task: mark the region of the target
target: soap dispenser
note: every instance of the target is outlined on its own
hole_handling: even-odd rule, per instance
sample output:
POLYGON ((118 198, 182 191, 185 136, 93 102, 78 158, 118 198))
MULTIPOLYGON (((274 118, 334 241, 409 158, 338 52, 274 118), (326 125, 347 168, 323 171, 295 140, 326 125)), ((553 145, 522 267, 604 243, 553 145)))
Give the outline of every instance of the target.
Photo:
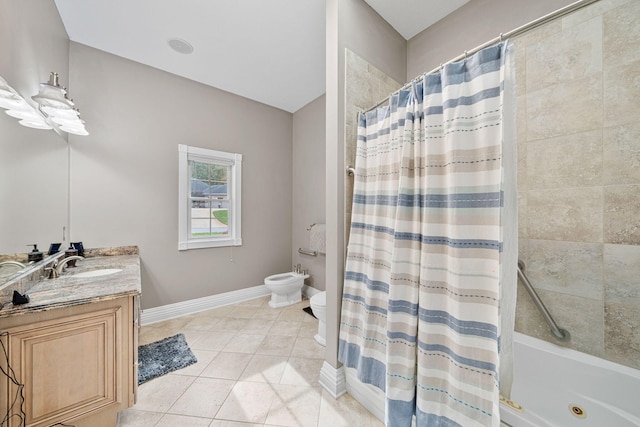
POLYGON ((44 258, 42 252, 38 250, 37 245, 38 244, 30 244, 26 246, 33 246, 34 248, 28 255, 28 262, 31 263, 31 262, 35 263, 40 261, 44 258))

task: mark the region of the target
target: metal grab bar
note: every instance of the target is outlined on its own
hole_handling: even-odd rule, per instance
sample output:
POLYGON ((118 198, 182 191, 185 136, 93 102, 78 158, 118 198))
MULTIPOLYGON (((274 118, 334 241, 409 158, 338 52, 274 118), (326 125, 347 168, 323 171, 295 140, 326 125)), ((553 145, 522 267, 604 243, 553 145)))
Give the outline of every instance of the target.
POLYGON ((533 300, 534 303, 541 313, 555 338, 564 342, 569 341, 571 337, 569 332, 565 329, 559 327, 536 292, 528 278, 524 273, 525 266, 524 261, 518 260, 518 276, 529 294, 533 300))

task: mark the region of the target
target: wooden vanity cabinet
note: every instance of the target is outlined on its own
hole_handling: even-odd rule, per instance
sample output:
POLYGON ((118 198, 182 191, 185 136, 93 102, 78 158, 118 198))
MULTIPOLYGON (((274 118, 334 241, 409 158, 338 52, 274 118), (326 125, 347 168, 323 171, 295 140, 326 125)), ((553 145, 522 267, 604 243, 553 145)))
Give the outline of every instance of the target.
POLYGON ((0 408, 3 417, 9 416, 8 426, 43 427, 58 423, 78 427, 115 427, 117 413, 133 405, 137 388, 138 295, 25 314, 0 319, 1 338, 8 357, 8 366, 5 354, 0 354, 0 365, 16 378, 16 384, 4 376, 0 380, 0 408))

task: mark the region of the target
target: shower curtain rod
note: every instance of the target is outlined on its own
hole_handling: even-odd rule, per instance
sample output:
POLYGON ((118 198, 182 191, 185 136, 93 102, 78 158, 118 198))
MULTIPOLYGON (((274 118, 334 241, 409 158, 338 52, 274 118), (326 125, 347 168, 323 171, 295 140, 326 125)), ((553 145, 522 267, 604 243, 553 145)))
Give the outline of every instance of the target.
POLYGON ((392 95, 410 87, 413 83, 418 81, 425 75, 433 74, 442 68, 446 64, 459 61, 485 48, 493 45, 509 38, 517 36, 549 22, 595 2, 600 0, 579 0, 575 2, 523 25, 512 30, 506 33, 502 33, 497 37, 486 42, 442 64, 427 73, 424 73, 416 77, 375 105, 363 111, 370 111, 378 107, 387 102, 392 95))

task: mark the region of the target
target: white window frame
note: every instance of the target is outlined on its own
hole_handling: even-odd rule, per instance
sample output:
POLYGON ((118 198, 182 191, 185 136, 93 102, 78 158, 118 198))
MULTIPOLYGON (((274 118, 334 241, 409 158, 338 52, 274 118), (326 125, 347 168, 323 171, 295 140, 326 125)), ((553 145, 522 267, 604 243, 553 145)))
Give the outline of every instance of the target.
POLYGON ((224 152, 178 144, 179 158, 179 235, 178 250, 184 250, 204 248, 236 246, 242 245, 241 230, 241 190, 242 154, 224 152), (229 226, 228 233, 223 236, 200 238, 191 237, 190 196, 190 175, 189 160, 219 165, 230 166, 230 172, 227 178, 228 194, 230 199, 228 217, 229 215, 229 226))

